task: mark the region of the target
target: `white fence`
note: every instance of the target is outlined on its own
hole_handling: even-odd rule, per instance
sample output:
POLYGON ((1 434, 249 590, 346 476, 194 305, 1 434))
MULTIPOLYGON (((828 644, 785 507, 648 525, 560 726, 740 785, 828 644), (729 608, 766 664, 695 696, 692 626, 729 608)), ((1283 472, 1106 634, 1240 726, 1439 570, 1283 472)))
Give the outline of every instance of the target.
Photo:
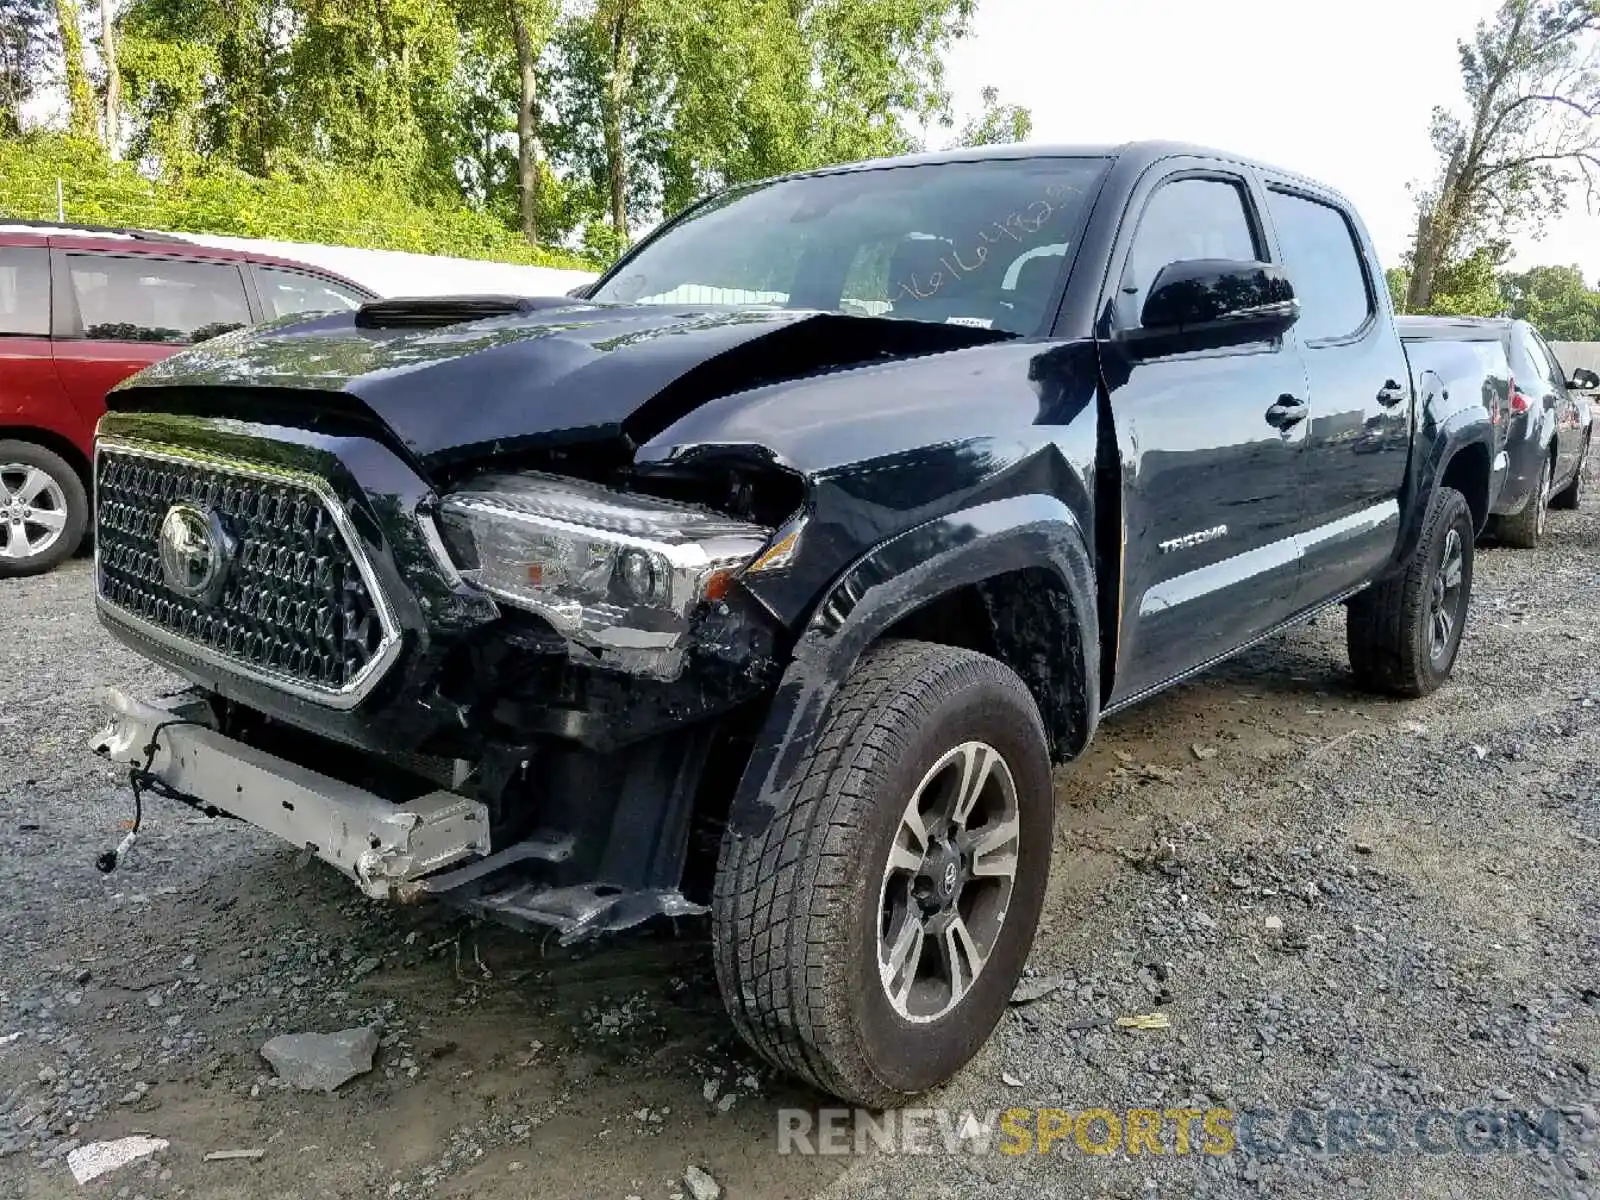
POLYGON ((1563 368, 1567 371, 1569 379, 1574 369, 1585 368, 1600 373, 1600 342, 1551 342, 1551 347, 1563 368))
POLYGON ((564 295, 567 291, 596 277, 594 272, 549 268, 392 251, 185 233, 181 237, 196 244, 260 252, 300 261, 343 275, 386 297, 401 296, 435 296, 457 294, 564 295))

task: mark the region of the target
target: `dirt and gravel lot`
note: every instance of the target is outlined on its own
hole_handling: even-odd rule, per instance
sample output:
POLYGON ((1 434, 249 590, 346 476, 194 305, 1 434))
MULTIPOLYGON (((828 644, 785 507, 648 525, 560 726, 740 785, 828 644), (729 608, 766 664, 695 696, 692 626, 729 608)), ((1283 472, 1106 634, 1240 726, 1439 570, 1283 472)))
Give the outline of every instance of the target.
POLYGON ((97 630, 86 563, 0 588, 0 1197, 666 1197, 686 1194, 685 1168, 703 1167, 730 1197, 1159 1196, 1600 1197, 1600 623, 1600 504, 1555 516, 1547 549, 1480 552, 1471 624, 1454 685, 1422 704, 1378 702, 1351 689, 1338 613, 1105 724, 1089 756, 1061 773, 1053 887, 1030 968, 1037 1000, 1014 1007, 983 1055, 927 1105, 982 1116, 1005 1108, 1261 1110, 1258 1136, 1227 1154, 1085 1154, 1070 1136, 1049 1156, 975 1153, 981 1138, 957 1142, 955 1154, 779 1155, 777 1111, 819 1101, 769 1074, 734 1041, 721 1013, 701 925, 655 929, 575 952, 462 920, 446 909, 394 911, 360 900, 334 873, 251 831, 156 800, 132 860, 110 877, 93 866, 129 814, 129 793, 87 749, 103 684, 150 691, 169 682, 97 630), (258 1053, 271 1035, 381 1025, 376 1068, 331 1096, 284 1088, 258 1053), (75 1145, 138 1133, 168 1139, 168 1149, 80 1187, 64 1161, 75 1145), (1337 1110, 1398 1113, 1395 1152, 1378 1153, 1370 1125, 1340 1147, 1337 1110), (1413 1136, 1419 1112, 1487 1109, 1506 1124, 1460 1144, 1449 1117, 1413 1136), (1555 1152, 1495 1149, 1521 1143, 1518 1114, 1549 1111, 1560 1132, 1555 1152), (1170 1029, 1115 1031, 1105 1018, 1164 1013, 1170 1029), (261 1150, 257 1158, 207 1162, 209 1151, 261 1150))

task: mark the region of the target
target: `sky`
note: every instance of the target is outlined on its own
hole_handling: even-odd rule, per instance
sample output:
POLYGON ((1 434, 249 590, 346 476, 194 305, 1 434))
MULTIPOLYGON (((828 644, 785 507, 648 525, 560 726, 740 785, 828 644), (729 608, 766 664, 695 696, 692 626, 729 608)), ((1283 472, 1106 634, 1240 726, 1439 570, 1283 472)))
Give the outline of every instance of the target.
MULTIPOLYGON (((1142 138, 1163 138, 1208 144, 1297 171, 1337 187, 1356 205, 1370 229, 1385 267, 1399 264, 1415 231, 1415 205, 1406 185, 1430 181, 1435 163, 1427 135, 1434 105, 1459 106, 1461 89, 1456 43, 1497 7, 1497 0, 1152 0, 979 0, 972 36, 956 45, 948 60, 948 81, 963 120, 986 85, 999 87, 1002 101, 1028 106, 1035 120, 1032 141, 1044 143, 1113 143, 1142 138)), ((1580 192, 1561 221, 1549 224, 1544 238, 1516 237, 1514 265, 1578 264, 1592 286, 1600 280, 1600 211, 1588 215, 1580 192)))

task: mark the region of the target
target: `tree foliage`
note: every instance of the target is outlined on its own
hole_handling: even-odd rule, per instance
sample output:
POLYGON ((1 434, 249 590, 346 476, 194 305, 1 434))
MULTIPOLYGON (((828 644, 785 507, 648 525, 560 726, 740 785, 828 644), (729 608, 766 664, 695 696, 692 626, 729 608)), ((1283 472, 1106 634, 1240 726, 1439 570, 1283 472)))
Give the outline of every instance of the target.
POLYGON ((350 245, 562 267, 591 265, 571 253, 528 245, 518 232, 492 215, 457 205, 427 206, 396 185, 317 162, 262 178, 230 165, 156 181, 140 173, 132 163, 111 161, 97 142, 62 135, 36 133, 0 142, 0 210, 17 217, 50 220, 56 218, 56 180, 65 179, 63 201, 69 221, 350 245))
POLYGON ((17 135, 21 132, 23 108, 35 95, 44 80, 56 25, 53 0, 0 0, 0 137, 17 135))
POLYGON ((1438 161, 1436 177, 1420 198, 1417 230, 1411 256, 1408 307, 1420 311, 1433 305, 1437 274, 1446 263, 1466 263, 1480 244, 1518 226, 1536 226, 1563 208, 1570 189, 1582 181, 1594 201, 1600 182, 1600 0, 1503 0, 1494 17, 1479 24, 1473 40, 1459 44, 1465 110, 1435 109, 1431 134, 1438 161))
POLYGON ((1428 312, 1475 316, 1492 316, 1501 314, 1505 306, 1499 283, 1499 271, 1509 255, 1509 247, 1503 240, 1479 246, 1465 257, 1438 267, 1428 312))
MULTIPOLYGON (((61 47, 39 54, 28 40, 1 36, 0 137, 20 132, 6 117, 44 76, 43 57, 78 79, 68 130, 86 144, 100 129, 113 159, 120 150, 153 187, 188 197, 222 180, 248 203, 261 192, 337 178, 351 195, 404 199, 420 213, 456 209, 523 236, 609 258, 643 227, 712 189, 766 175, 911 149, 916 129, 951 123, 942 57, 965 32, 977 0, 338 0, 100 0, 118 16, 86 67, 80 34, 76 60, 61 47)), ((80 0, 0 0, 0 13, 50 3, 49 24, 71 37, 80 0)), ((983 119, 988 140, 1025 133, 1027 114, 994 101, 983 119)))
POLYGON ((1522 272, 1505 274, 1499 282, 1509 315, 1530 321, 1549 339, 1557 341, 1600 342, 1600 288, 1589 288, 1577 266, 1538 266, 1522 272))
POLYGON ((93 138, 96 131, 96 122, 94 98, 85 60, 81 25, 76 0, 55 0, 65 87, 69 113, 69 127, 76 136, 93 138))
POLYGON ((1024 142, 1032 135, 1033 121, 1030 110, 1017 104, 1000 102, 999 88, 989 86, 982 90, 981 96, 983 107, 981 113, 964 125, 957 145, 965 147, 1024 142))

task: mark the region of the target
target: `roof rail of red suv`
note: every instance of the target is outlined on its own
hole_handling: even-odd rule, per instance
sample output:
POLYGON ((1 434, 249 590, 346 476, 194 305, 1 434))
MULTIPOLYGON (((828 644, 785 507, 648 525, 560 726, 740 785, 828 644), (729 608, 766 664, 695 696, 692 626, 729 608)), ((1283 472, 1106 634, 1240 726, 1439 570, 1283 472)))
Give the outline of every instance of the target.
POLYGON ((35 230, 47 233, 52 232, 118 236, 124 236, 135 240, 158 242, 187 243, 189 239, 176 234, 135 228, 106 226, 85 223, 15 218, 0 216, 0 234, 9 229, 35 230))

